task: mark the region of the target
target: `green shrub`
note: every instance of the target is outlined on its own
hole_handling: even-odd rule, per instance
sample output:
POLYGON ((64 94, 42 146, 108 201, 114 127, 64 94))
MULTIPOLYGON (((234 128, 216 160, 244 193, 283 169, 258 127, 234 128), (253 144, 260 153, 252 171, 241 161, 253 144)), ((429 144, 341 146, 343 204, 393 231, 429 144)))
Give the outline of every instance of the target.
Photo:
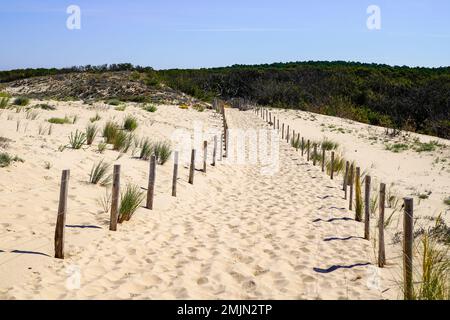
POLYGON ((102 159, 99 163, 95 163, 91 169, 89 182, 92 184, 99 184, 103 186, 106 186, 110 184, 112 179, 112 175, 107 173, 110 170, 111 164, 105 163, 102 159))
POLYGON ((114 106, 118 106, 122 104, 122 102, 120 100, 116 99, 110 99, 104 102, 106 103, 106 104, 114 106))
POLYGON ((48 120, 49 123, 56 124, 70 124, 73 122, 66 116, 63 118, 61 118, 53 117, 49 119, 48 120))
POLYGON ((142 108, 146 111, 151 112, 153 113, 157 111, 157 107, 151 104, 144 106, 144 108, 142 108))
POLYGON ((86 129, 86 144, 91 146, 98 132, 98 128, 97 126, 93 124, 89 124, 86 129))
POLYGON ((154 154, 156 157, 158 164, 163 165, 165 164, 170 157, 172 152, 171 149, 171 144, 168 142, 158 142, 153 145, 153 150, 154 154))
POLYGON ((114 141, 116 136, 120 130, 119 131, 119 127, 115 122, 109 121, 105 124, 105 125, 103 129, 103 137, 105 138, 105 142, 109 144, 112 144, 114 141))
POLYGON ((138 123, 136 118, 132 116, 127 116, 124 121, 123 126, 124 129, 128 131, 134 131, 138 127, 138 123))
POLYGON ((75 134, 71 133, 69 137, 69 145, 74 149, 81 149, 81 148, 84 144, 86 141, 86 134, 77 130, 76 130, 75 134))
POLYGON ((16 97, 18 98, 14 99, 13 104, 17 106, 26 106, 28 105, 30 101, 29 98, 25 97, 16 97))
POLYGON ((127 185, 125 191, 121 193, 121 200, 120 204, 118 222, 122 223, 126 221, 129 221, 141 204, 144 199, 144 193, 140 191, 140 187, 136 185, 127 185))

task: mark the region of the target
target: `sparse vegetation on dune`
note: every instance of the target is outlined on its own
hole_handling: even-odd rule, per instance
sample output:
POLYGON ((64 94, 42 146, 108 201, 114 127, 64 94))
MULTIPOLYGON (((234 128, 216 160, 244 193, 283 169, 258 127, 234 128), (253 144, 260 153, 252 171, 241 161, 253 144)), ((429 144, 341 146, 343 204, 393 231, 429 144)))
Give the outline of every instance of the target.
POLYGON ((107 173, 110 171, 111 166, 112 165, 103 161, 105 160, 101 160, 100 162, 94 164, 91 170, 90 175, 89 182, 92 184, 99 184, 103 186, 106 186, 110 184, 112 179, 112 175, 107 173))
POLYGON ((124 153, 128 152, 128 151, 132 144, 133 140, 133 136, 131 133, 127 133, 121 130, 118 130, 117 134, 115 136, 112 145, 113 143, 113 150, 118 151, 124 153))
POLYGON ((33 106, 33 108, 38 108, 43 110, 52 111, 56 110, 56 107, 48 104, 46 103, 41 103, 43 104, 38 104, 33 106))
POLYGON ((76 131, 75 133, 72 132, 69 137, 69 144, 72 149, 81 149, 84 144, 85 144, 86 140, 86 134, 77 130, 76 131))
POLYGON ((336 150, 338 148, 339 144, 336 142, 330 140, 326 138, 321 142, 320 146, 321 148, 327 150, 325 151, 329 151, 336 150))
POLYGON ((171 144, 168 142, 164 141, 162 142, 156 142, 153 146, 153 152, 156 157, 158 164, 163 165, 165 164, 170 157, 172 153, 171 148, 171 144))
POLYGON ((56 124, 70 124, 74 121, 65 116, 64 118, 53 117, 47 120, 49 123, 56 124))
POLYGON ((153 146, 151 142, 148 138, 144 138, 146 139, 141 140, 140 145, 140 153, 139 158, 142 160, 149 160, 153 152, 153 146))
POLYGON ((9 143, 13 141, 12 140, 8 138, 1 136, 0 137, 0 148, 1 148, 5 149, 9 147, 9 143))
POLYGON ((129 184, 121 194, 121 198, 119 210, 119 214, 118 223, 122 223, 126 221, 129 221, 141 204, 144 199, 145 194, 141 191, 139 186, 129 184))
POLYGON ((97 121, 101 120, 101 117, 97 112, 95 116, 90 118, 90 122, 93 123, 97 121))
POLYGON ((115 138, 120 130, 119 131, 119 127, 117 123, 110 121, 108 121, 105 125, 103 129, 103 137, 105 138, 105 142, 109 144, 111 144, 114 142, 115 138))
POLYGON ((106 100, 105 103, 109 105, 116 106, 118 106, 122 104, 123 103, 119 100, 114 98, 112 99, 106 100))
POLYGON ((143 109, 148 112, 152 112, 153 113, 157 111, 157 107, 155 105, 151 104, 148 104, 144 106, 143 109))
POLYGON ((13 100, 13 104, 17 106, 26 106, 28 105, 30 101, 29 98, 25 97, 18 97, 13 100))
POLYGON ((128 116, 124 119, 123 128, 126 130, 131 132, 132 131, 136 130, 138 126, 138 122, 136 118, 132 116, 128 116))
POLYGON ((24 160, 17 156, 14 156, 14 157, 9 154, 5 152, 1 152, 0 155, 0 168, 4 168, 9 166, 14 162, 24 162, 24 160))
POLYGON ((98 127, 94 124, 88 124, 86 128, 86 144, 91 146, 94 140, 97 135, 98 131, 98 127))
POLYGON ((0 109, 7 109, 9 105, 9 102, 10 98, 8 97, 2 97, 0 100, 0 109))
MULTIPOLYGON (((345 168, 345 160, 340 154, 336 153, 335 152, 334 164, 333 162, 334 172, 335 174, 339 174, 343 172, 345 168)), ((326 160, 326 169, 328 174, 332 173, 331 172, 331 160, 329 155, 328 158, 326 160)))

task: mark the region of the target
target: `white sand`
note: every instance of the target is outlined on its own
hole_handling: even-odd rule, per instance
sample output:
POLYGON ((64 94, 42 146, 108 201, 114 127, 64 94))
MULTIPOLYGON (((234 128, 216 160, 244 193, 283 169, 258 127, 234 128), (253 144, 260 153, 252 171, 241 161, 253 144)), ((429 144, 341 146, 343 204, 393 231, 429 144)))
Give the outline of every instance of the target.
MULTIPOLYGON (((130 222, 119 225, 118 233, 108 231, 109 213, 104 213, 97 201, 105 192, 103 187, 86 184, 92 164, 104 158, 122 165, 122 186, 129 182, 147 186, 148 162, 132 159, 130 153, 115 161, 119 153, 109 150, 102 155, 94 151, 102 138, 98 136, 92 148, 58 152, 59 145, 68 143, 68 135, 76 129, 83 130, 91 117, 97 112, 80 103, 55 103, 58 111, 42 111, 38 121, 25 120, 25 114, 6 109, 0 116, 0 135, 14 140, 7 151, 24 159, 26 163, 15 163, 10 167, 0 169, 0 298, 9 299, 290 299, 363 299, 398 298, 400 293, 392 279, 398 268, 393 264, 382 270, 372 266, 375 262, 373 243, 362 239, 363 225, 350 219, 355 215, 346 209, 347 204, 340 189, 341 178, 332 181, 285 143, 281 143, 280 154, 281 171, 273 176, 262 175, 259 166, 220 163, 214 168, 209 166, 206 174, 196 171, 194 187, 187 183, 188 167, 180 166, 178 198, 171 197, 172 161, 157 167, 155 211, 140 208, 130 222), (66 227, 66 260, 53 259, 53 242, 61 169, 71 169, 67 226, 92 226, 96 228, 66 227), (53 125, 52 136, 38 136, 38 126, 51 116, 79 115, 75 125, 53 125), (379 271, 380 286, 370 284, 379 271), (77 273, 72 270, 80 270, 80 288, 76 288, 77 273), (44 168, 45 160, 53 163, 50 171, 44 168), (16 118, 21 119, 20 130, 16 132, 16 118), (30 251, 35 253, 20 253, 13 250, 30 251)), ((211 111, 182 110, 175 106, 160 106, 155 114, 129 106, 125 112, 102 110, 100 125, 113 116, 119 121, 129 112, 139 119, 140 126, 135 134, 156 139, 169 139, 176 128, 192 129, 193 120, 199 120, 213 128, 220 128, 221 119, 211 111)), ((253 113, 227 109, 229 128, 257 128, 267 126, 253 113)), ((370 156, 371 160, 380 159, 373 171, 393 178, 402 176, 403 171, 386 172, 379 163, 392 163, 399 155, 380 151, 379 147, 370 156)), ((318 121, 290 120, 290 124, 298 123, 303 135, 322 136, 320 121, 332 121, 327 117, 318 121)), ((350 140, 361 155, 365 144, 353 135, 332 136, 345 147, 350 140)), ((427 180, 439 184, 432 196, 444 191, 449 182, 448 173, 427 180)), ((284 112, 283 117, 295 116, 293 112, 284 112)), ((417 188, 419 179, 409 178, 417 188)), ((424 166, 411 169, 420 172, 424 166)), ((366 147, 363 152, 370 152, 372 147, 366 147)), ((357 126, 346 122, 344 126, 357 126)), ((401 182, 407 184, 406 176, 401 182)))

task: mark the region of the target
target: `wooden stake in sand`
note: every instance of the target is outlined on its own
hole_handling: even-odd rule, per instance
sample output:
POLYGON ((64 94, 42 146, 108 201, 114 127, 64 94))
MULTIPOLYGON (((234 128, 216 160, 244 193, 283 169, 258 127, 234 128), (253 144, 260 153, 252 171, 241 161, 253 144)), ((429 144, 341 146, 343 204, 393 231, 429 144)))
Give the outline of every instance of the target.
POLYGON ((348 182, 349 166, 350 166, 349 161, 346 161, 346 166, 343 181, 343 190, 345 193, 344 199, 347 199, 347 186, 348 182))
POLYGON ((279 131, 280 128, 279 119, 277 119, 277 130, 279 131))
POLYGON ((310 159, 310 141, 308 138, 307 143, 307 160, 309 163, 310 159))
POLYGON ((317 152, 317 145, 318 144, 314 143, 313 159, 313 165, 316 166, 317 152))
POLYGON ((111 201, 110 223, 110 231, 117 231, 117 227, 118 217, 119 212, 118 212, 120 189, 120 170, 121 166, 119 165, 114 165, 113 174, 112 196, 111 201))
POLYGON ((348 181, 350 186, 349 203, 349 210, 352 210, 353 208, 353 196, 354 178, 354 165, 352 164, 350 168, 350 172, 348 177, 348 181))
POLYGON ((68 187, 70 174, 70 170, 63 170, 61 179, 60 192, 59 203, 55 233, 54 241, 55 245, 55 258, 64 259, 64 233, 66 217, 67 209, 67 203, 68 187))
POLYGON ((206 173, 207 165, 207 141, 204 141, 203 146, 203 172, 206 173))
POLYGON ((379 242, 378 259, 378 265, 381 269, 385 266, 386 262, 385 250, 384 233, 384 226, 385 204, 385 195, 386 185, 383 183, 380 184, 379 207, 379 220, 378 225, 379 237, 378 244, 379 242))
POLYGON ((304 144, 305 146, 304 141, 304 137, 302 137, 301 144, 301 152, 302 158, 304 155, 304 144))
POLYGON ((154 210, 153 209, 154 191, 156 174, 156 155, 152 155, 150 161, 149 176, 147 193, 147 197, 146 208, 150 210, 154 210))
POLYGON ((331 153, 331 154, 330 171, 330 175, 332 181, 334 178, 334 168, 335 154, 333 150, 331 153))
POLYGON ((284 141, 284 135, 285 127, 283 122, 282 127, 282 138, 284 141))
POLYGON ((322 150, 322 172, 325 172, 325 167, 326 155, 326 151, 323 147, 322 150))
POLYGON ((178 162, 179 154, 177 150, 174 154, 174 164, 173 171, 172 190, 172 196, 175 197, 177 196, 177 188, 178 170, 178 162))
POLYGON ((367 175, 365 178, 365 218, 364 220, 365 224, 365 228, 364 237, 366 240, 370 240, 370 200, 371 176, 367 175))
POLYGON ((212 166, 215 166, 216 165, 217 149, 217 136, 218 135, 214 136, 214 142, 213 155, 212 166))
POLYGON ((413 236, 414 238, 413 231, 414 225, 413 216, 413 198, 404 198, 404 204, 405 208, 404 213, 404 230, 403 253, 404 263, 403 267, 404 271, 404 300, 413 300, 413 236))
POLYGON ((290 132, 290 127, 288 124, 287 128, 286 139, 289 144, 290 132))
POLYGON ((298 151, 299 147, 300 137, 300 133, 298 133, 297 136, 297 140, 295 144, 296 146, 296 151, 298 151))
POLYGON ((195 164, 195 160, 196 150, 194 149, 192 149, 191 154, 191 159, 189 175, 189 183, 192 184, 194 183, 194 178, 195 164))

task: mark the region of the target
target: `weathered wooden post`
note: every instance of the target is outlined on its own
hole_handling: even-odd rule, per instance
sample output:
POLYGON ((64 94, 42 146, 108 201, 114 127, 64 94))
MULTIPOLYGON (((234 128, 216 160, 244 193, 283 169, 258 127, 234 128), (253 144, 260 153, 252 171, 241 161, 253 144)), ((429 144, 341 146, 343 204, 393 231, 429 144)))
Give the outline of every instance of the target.
POLYGON ((217 135, 214 136, 214 140, 213 155, 212 166, 215 166, 216 165, 217 149, 217 135))
POLYGON ((302 158, 304 155, 304 144, 305 146, 304 141, 304 137, 302 137, 301 144, 301 152, 302 158))
POLYGON ((325 168, 326 156, 326 150, 322 147, 322 172, 325 172, 325 168))
POLYGON ((346 166, 343 181, 343 191, 345 192, 344 197, 345 201, 347 198, 347 186, 348 182, 349 166, 350 166, 349 161, 346 161, 346 166))
POLYGON ((371 176, 367 175, 366 174, 365 181, 365 218, 364 220, 365 224, 365 228, 364 237, 366 240, 370 240, 370 200, 371 176))
POLYGON ((286 137, 287 143, 289 143, 290 133, 290 127, 288 124, 287 129, 286 137))
POLYGON ((280 128, 279 119, 277 119, 277 130, 279 131, 280 128))
POLYGON ((207 165, 207 141, 204 141, 203 146, 203 172, 206 173, 207 165))
POLYGON ((349 203, 349 210, 352 210, 353 208, 353 196, 354 178, 354 165, 352 164, 350 168, 350 172, 349 174, 348 181, 350 186, 349 203))
POLYGON ((191 154, 191 159, 189 175, 189 183, 192 184, 194 183, 194 178, 195 164, 195 160, 196 150, 194 149, 192 149, 191 154))
POLYGON ((380 184, 379 207, 379 219, 378 224, 379 238, 378 242, 379 246, 378 255, 378 265, 381 269, 385 266, 386 262, 385 248, 384 233, 384 227, 385 221, 384 223, 385 209, 385 193, 386 185, 383 183, 380 184))
POLYGON ((177 150, 174 154, 174 165, 173 170, 172 189, 172 196, 175 197, 177 196, 177 188, 178 170, 178 162, 179 154, 177 150))
POLYGON ((150 159, 150 165, 149 176, 147 193, 147 197, 146 208, 150 210, 154 210, 153 209, 154 191, 156 174, 156 156, 152 155, 150 159))
POLYGON ((413 225, 413 198, 404 198, 404 239, 403 243, 404 273, 404 300, 413 300, 413 241, 414 237, 413 230, 414 226, 413 225))
POLYGON ((297 140, 295 144, 296 148, 296 150, 297 152, 299 148, 300 138, 300 133, 298 133, 297 136, 297 140))
POLYGON ((317 152, 317 145, 318 144, 314 143, 313 160, 313 166, 316 166, 317 152))
POLYGON ((70 170, 63 170, 62 172, 60 190, 59 202, 55 232, 54 242, 55 246, 55 258, 64 259, 64 247, 65 225, 67 209, 67 201, 68 189, 70 174, 70 170))
POLYGON ((291 145, 294 146, 295 142, 295 130, 293 130, 291 141, 291 145))
POLYGON ((330 172, 330 176, 332 181, 334 178, 334 170, 335 164, 334 166, 335 158, 335 153, 333 150, 331 153, 330 172))
POLYGON ((112 196, 111 201, 110 223, 110 231, 117 231, 117 226, 119 211, 119 206, 120 184, 120 170, 121 166, 119 165, 114 165, 113 174, 112 196))
POLYGON ((284 135, 285 131, 284 133, 285 129, 284 122, 282 125, 282 138, 284 141, 284 135))
POLYGON ((308 138, 307 143, 307 160, 309 163, 310 159, 310 141, 308 138))
POLYGON ((269 124, 271 127, 272 123, 272 115, 270 111, 269 113, 269 124))

